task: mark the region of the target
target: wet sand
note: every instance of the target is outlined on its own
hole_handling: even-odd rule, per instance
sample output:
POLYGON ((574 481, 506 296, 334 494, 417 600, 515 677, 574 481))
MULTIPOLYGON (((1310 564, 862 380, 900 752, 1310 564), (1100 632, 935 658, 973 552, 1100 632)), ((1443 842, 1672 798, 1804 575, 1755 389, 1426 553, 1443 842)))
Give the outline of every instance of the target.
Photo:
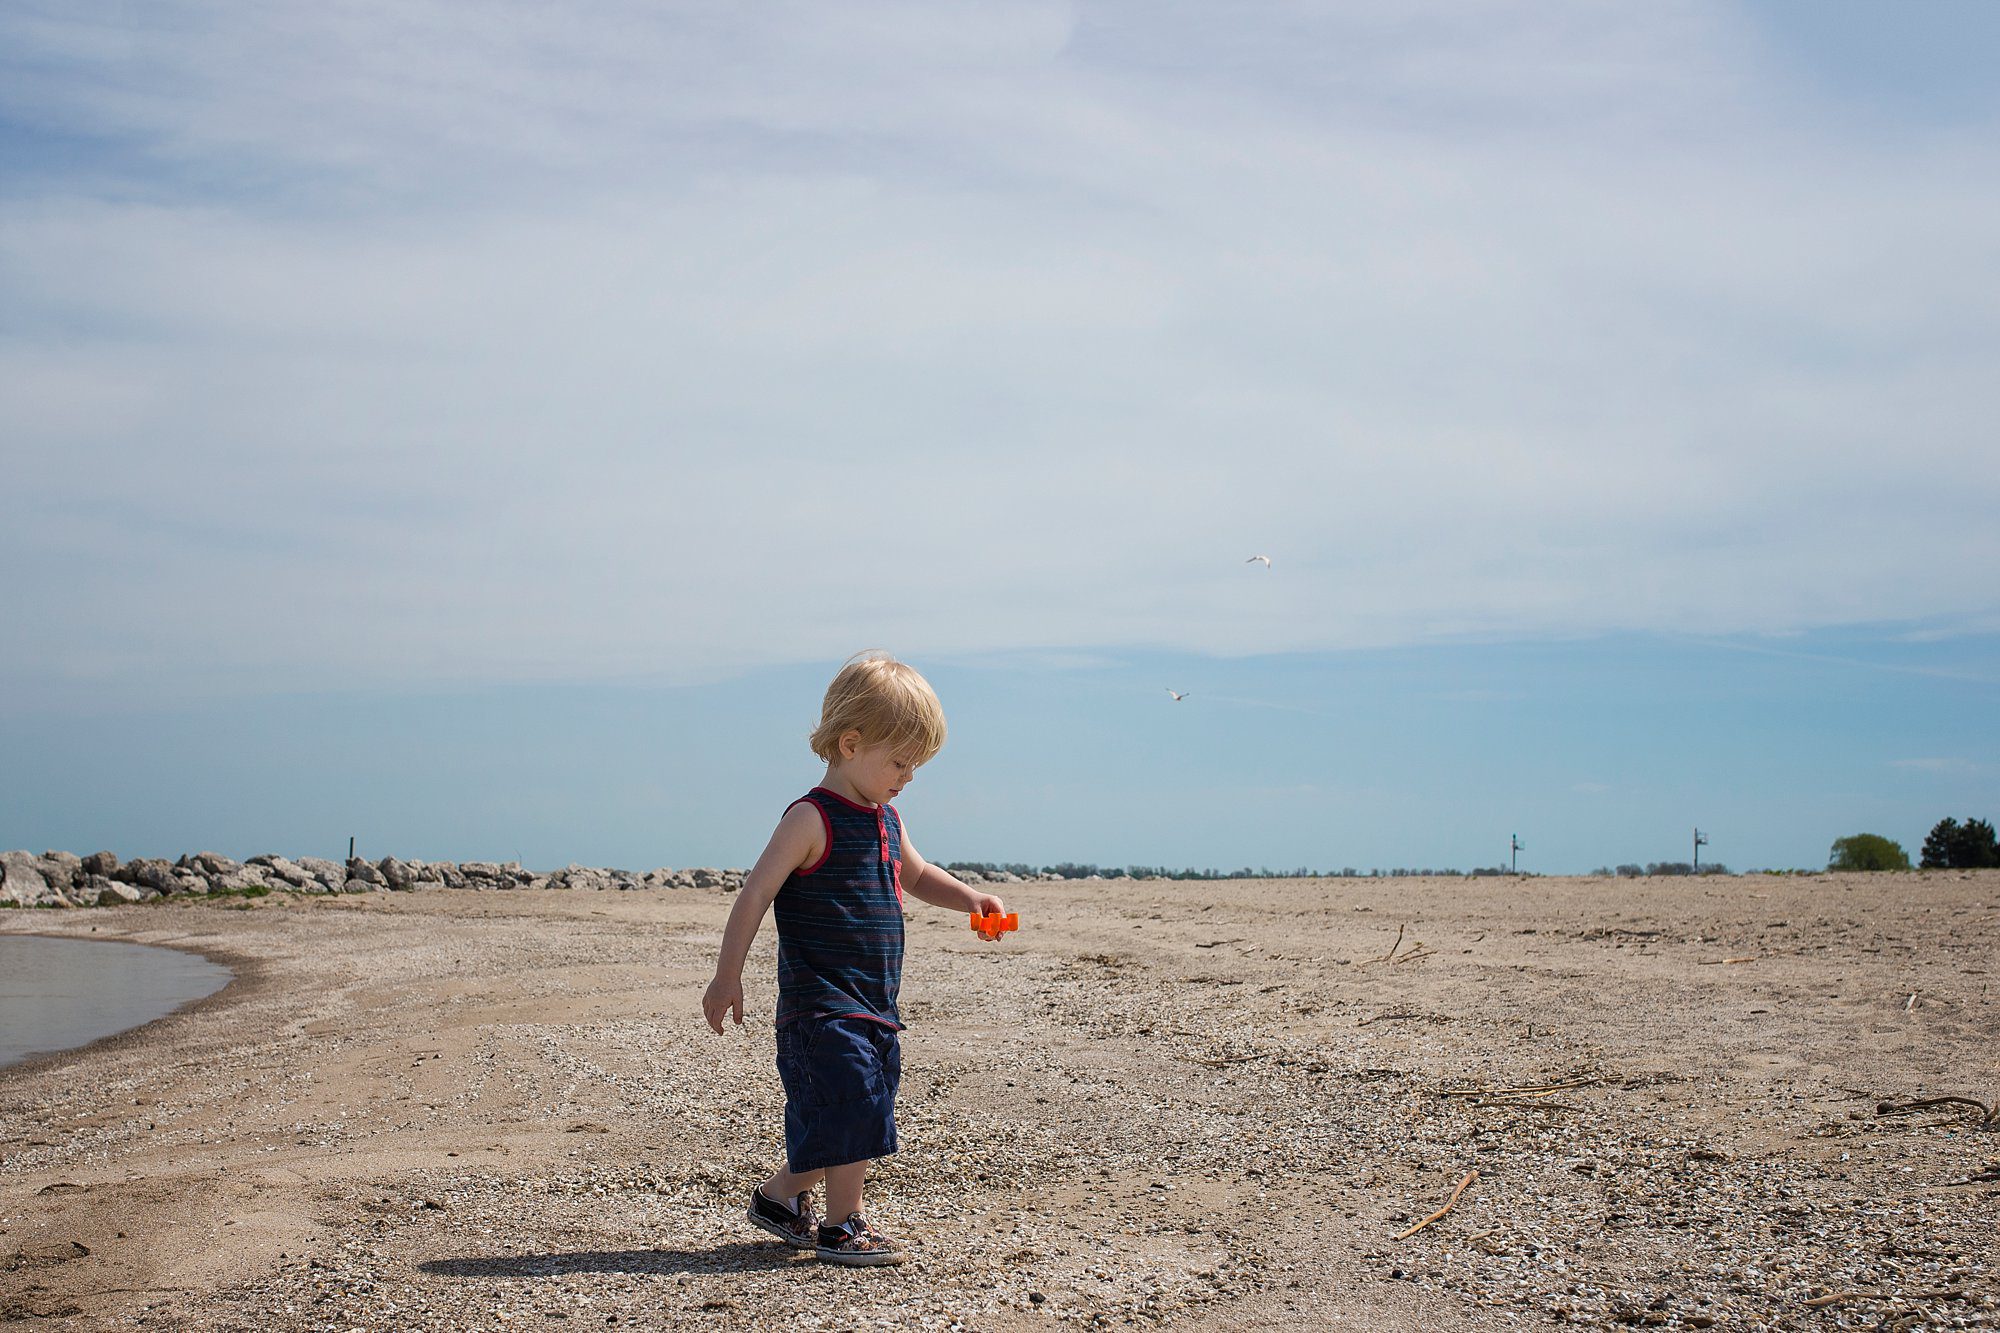
POLYGON ((1488 1329, 1547 1325, 1820 1328, 2000 1327, 2000 1132, 1976 1127, 2000 1094, 2000 1021, 1991 990, 2000 949, 2000 872, 1930 874, 1625 881, 1542 879, 1080 883, 1010 887, 1022 931, 985 945, 955 916, 913 903, 906 978, 902 1150, 870 1182, 870 1218, 917 1251, 901 1270, 835 1271, 767 1240, 740 1220, 744 1194, 778 1154, 768 924, 751 959, 752 1024, 718 1039, 697 1014, 729 899, 724 893, 448 892, 0 914, 0 928, 194 948, 237 969, 237 981, 197 1006, 83 1051, 0 1070, 0 1320, 32 1328, 250 1329, 892 1327, 1040 1328, 1059 1323, 1234 1328, 1488 1329), (1402 1240, 1472 1174, 1450 1211, 1402 1240))

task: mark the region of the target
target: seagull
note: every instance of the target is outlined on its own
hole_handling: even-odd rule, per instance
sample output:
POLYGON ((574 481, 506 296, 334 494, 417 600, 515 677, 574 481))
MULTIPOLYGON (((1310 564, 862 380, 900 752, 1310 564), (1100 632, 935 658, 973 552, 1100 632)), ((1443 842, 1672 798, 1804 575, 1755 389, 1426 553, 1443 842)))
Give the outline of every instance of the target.
POLYGON ((1267 555, 1258 554, 1248 558, 1244 563, 1254 563, 1261 562, 1267 569, 1271 568, 1272 563, 1271 558, 1267 555))
POLYGON ((1167 691, 1175 702, 1184 700, 1188 696, 1187 692, 1177 692, 1168 687, 1167 691))

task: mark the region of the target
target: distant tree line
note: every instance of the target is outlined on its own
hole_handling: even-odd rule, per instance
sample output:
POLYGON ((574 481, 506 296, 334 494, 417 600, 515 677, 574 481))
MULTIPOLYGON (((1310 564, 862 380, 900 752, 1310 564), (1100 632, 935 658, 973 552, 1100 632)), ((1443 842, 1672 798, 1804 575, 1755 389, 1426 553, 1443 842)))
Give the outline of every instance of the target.
MULTIPOLYGON (((2000 867, 2000 841, 1991 822, 1973 817, 1962 822, 1948 816, 1933 827, 1922 844, 1920 869, 1971 869, 2000 867)), ((1911 869, 1909 855, 1899 843, 1876 834, 1864 833, 1836 839, 1831 848, 1828 869, 1838 871, 1905 871, 1911 869)))
MULTIPOLYGON (((1109 880, 1130 879, 1207 880, 1297 878, 1503 877, 1522 873, 1500 865, 1463 871, 1453 868, 1416 867, 1315 869, 1302 866, 1291 869, 1246 866, 1230 870, 1156 865, 1103 866, 1090 863, 1061 862, 1049 865, 971 861, 946 862, 946 870, 988 873, 1008 872, 1024 878, 1051 876, 1066 880, 1096 878, 1109 880)), ((1922 846, 1921 869, 2000 868, 2000 840, 1991 821, 1977 818, 1945 818, 1933 827, 1922 846)), ((1912 869, 1909 856, 1899 843, 1876 834, 1864 833, 1835 839, 1829 855, 1829 871, 1891 871, 1912 869)), ((1656 876, 1733 875, 1725 864, 1669 861, 1600 866, 1593 872, 1596 876, 1630 878, 1656 876)))
POLYGON ((1733 875, 1726 865, 1718 862, 1702 864, 1698 867, 1688 862, 1652 862, 1642 866, 1636 863, 1621 864, 1614 869, 1609 867, 1599 867, 1594 873, 1601 877, 1615 876, 1629 878, 1648 876, 1733 875))

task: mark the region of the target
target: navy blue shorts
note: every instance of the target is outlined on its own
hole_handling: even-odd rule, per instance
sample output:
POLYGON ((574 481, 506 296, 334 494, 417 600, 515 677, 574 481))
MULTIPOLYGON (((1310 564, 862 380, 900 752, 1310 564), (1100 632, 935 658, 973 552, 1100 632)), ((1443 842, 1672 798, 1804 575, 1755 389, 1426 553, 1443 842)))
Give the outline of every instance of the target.
POLYGON ((806 1017, 787 1023, 776 1031, 776 1063, 786 1095, 785 1130, 788 1170, 795 1174, 883 1157, 897 1152, 894 1105, 900 1078, 900 1052, 897 1030, 871 1019, 844 1017, 806 1017))

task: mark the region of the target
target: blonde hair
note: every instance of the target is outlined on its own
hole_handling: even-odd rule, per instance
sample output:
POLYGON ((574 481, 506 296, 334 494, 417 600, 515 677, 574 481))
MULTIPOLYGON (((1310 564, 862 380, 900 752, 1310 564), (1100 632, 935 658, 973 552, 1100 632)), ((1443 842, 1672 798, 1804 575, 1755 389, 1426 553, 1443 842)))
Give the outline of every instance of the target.
POLYGON ((839 759, 839 739, 849 731, 859 731, 866 744, 884 743, 916 749, 920 765, 939 753, 947 737, 943 708, 931 686, 919 672, 884 652, 871 650, 856 654, 845 663, 825 692, 820 723, 809 736, 813 752, 831 764, 839 759))

